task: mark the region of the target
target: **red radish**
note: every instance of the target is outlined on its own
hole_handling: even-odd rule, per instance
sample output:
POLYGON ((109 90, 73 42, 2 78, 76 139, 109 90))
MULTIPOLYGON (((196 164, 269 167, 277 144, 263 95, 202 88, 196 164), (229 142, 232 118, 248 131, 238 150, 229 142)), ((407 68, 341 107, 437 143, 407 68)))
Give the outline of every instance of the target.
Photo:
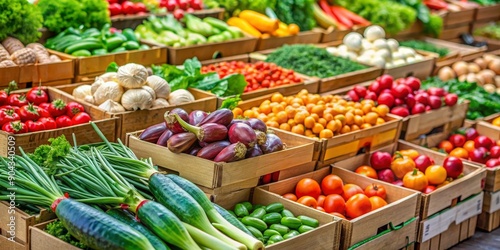
POLYGON ((394 105, 394 96, 388 93, 381 93, 378 98, 377 101, 380 106, 380 104, 384 104, 386 105, 390 108, 392 108, 394 105))
POLYGON ((435 87, 430 87, 427 91, 428 94, 431 95, 442 97, 446 94, 445 93, 444 89, 435 87))
POLYGON ((353 89, 359 97, 364 98, 366 96, 367 92, 367 91, 366 87, 358 85, 355 85, 353 89))
POLYGON ((392 86, 394 80, 392 76, 390 75, 385 74, 377 78, 376 80, 379 82, 382 89, 390 89, 392 86))
POLYGON ((395 107, 391 109, 391 114, 398 115, 396 116, 406 117, 410 115, 409 110, 407 108, 403 107, 395 107))
POLYGON ((371 83, 369 87, 369 90, 377 94, 380 94, 382 90, 381 86, 379 82, 375 81, 376 82, 371 83))
POLYGON ((428 99, 429 105, 432 109, 437 109, 441 108, 442 104, 441 98, 440 97, 435 95, 430 95, 428 99))
POLYGON ((428 167, 434 164, 434 160, 429 157, 430 156, 424 155, 420 155, 414 160, 415 164, 415 165, 419 170, 420 171, 424 173, 427 168, 428 167))
POLYGON ((494 143, 490 138, 486 136, 480 135, 474 139, 474 144, 476 148, 481 147, 485 147, 483 148, 489 149, 494 143))
POLYGON ((496 158, 491 158, 493 159, 489 159, 485 164, 487 168, 494 168, 498 166, 500 166, 500 160, 496 158))
POLYGON ((202 0, 191 0, 189 3, 190 7, 194 9, 195 10, 199 10, 203 9, 203 5, 202 0))
POLYGON ((405 101, 404 100, 399 98, 395 98, 394 101, 394 106, 400 106, 405 105, 405 101))
POLYGON ((387 152, 383 152, 379 151, 378 152, 374 152, 370 157, 370 166, 376 170, 381 170, 390 168, 392 160, 391 154, 387 152))
POLYGON ((371 91, 367 91, 367 93, 365 97, 363 98, 376 101, 377 99, 377 95, 376 93, 371 91))
POLYGON ((415 77, 409 76, 411 77, 406 78, 404 82, 404 84, 408 86, 414 91, 420 89, 421 83, 419 79, 415 77))
POLYGON ((472 128, 468 128, 465 130, 465 134, 466 140, 474 140, 477 136, 478 138, 479 134, 476 129, 472 128))
POLYGON ((361 99, 360 98, 354 90, 349 90, 347 94, 348 96, 352 101, 357 102, 361 99))
POLYGON ((399 98, 404 98, 411 92, 411 88, 405 85, 401 84, 402 85, 398 85, 394 87, 393 87, 391 91, 394 97, 399 98))
POLYGON ((455 94, 447 94, 444 99, 445 104, 448 106, 453 106, 457 103, 458 99, 458 96, 455 94))
POLYGON ((378 174, 378 179, 387 182, 392 183, 394 182, 396 178, 392 170, 390 169, 384 169, 379 171, 378 170, 377 176, 378 174))
POLYGON ((410 108, 413 108, 415 106, 416 102, 415 98, 413 94, 409 94, 407 97, 405 103, 406 101, 406 105, 410 108))
POLYGON ((411 114, 418 114, 423 113, 427 110, 425 110, 425 105, 420 103, 417 103, 412 107, 411 114))
POLYGON ((195 10, 194 9, 190 7, 190 9, 189 7, 186 11, 186 13, 193 13, 195 10))
POLYGON ((424 92, 425 93, 417 93, 415 96, 415 100, 419 103, 426 105, 428 104, 428 100, 429 96, 428 94, 424 92))

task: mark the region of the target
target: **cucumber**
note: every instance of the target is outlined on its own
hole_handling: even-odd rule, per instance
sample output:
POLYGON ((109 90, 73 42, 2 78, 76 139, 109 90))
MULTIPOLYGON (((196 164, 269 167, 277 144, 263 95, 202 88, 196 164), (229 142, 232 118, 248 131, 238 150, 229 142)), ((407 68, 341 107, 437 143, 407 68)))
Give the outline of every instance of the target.
POLYGON ((139 41, 136 36, 134 32, 131 28, 127 28, 122 30, 122 35, 124 35, 127 39, 127 41, 133 41, 138 43, 139 41))
POLYGON ((288 227, 292 229, 298 229, 302 224, 300 220, 301 219, 290 217, 283 217, 281 220, 281 224, 288 227))
POLYGON ((290 210, 284 209, 281 213, 282 217, 295 217, 294 215, 290 210))
POLYGON ((127 51, 124 47, 119 47, 115 49, 109 52, 113 53, 117 53, 127 51))
POLYGON ((257 218, 262 219, 263 216, 266 215, 266 212, 264 208, 258 208, 254 210, 249 216, 257 218))
POLYGON ((286 226, 279 224, 274 224, 269 227, 269 228, 277 231, 282 235, 284 235, 290 232, 290 229, 286 226))
POLYGON ((283 204, 276 202, 277 203, 272 203, 266 206, 266 212, 269 213, 273 212, 280 213, 282 212, 284 208, 283 204))
POLYGON ((279 224, 281 221, 282 217, 279 213, 275 212, 270 212, 272 213, 268 213, 263 216, 262 219, 268 226, 274 224, 279 224))
POLYGON ((170 249, 162 240, 134 218, 134 217, 130 212, 120 209, 109 209, 106 213, 116 219, 129 225, 147 238, 153 247, 158 250, 168 250, 170 249))
POLYGON ((267 224, 263 221, 257 218, 247 216, 242 218, 242 223, 246 225, 247 226, 251 226, 257 228, 258 230, 263 231, 267 229, 268 228, 267 224))
POLYGON ((271 245, 275 243, 274 241, 270 240, 269 240, 265 243, 268 243, 265 245, 271 245))
POLYGON ((59 42, 53 45, 53 47, 55 50, 64 52, 65 49, 70 46, 82 40, 82 38, 80 37, 76 37, 76 36, 69 39, 65 39, 65 38, 59 42))
POLYGON ((121 37, 115 36, 110 38, 109 38, 105 40, 106 49, 109 51, 112 51, 117 48, 121 46, 126 40, 121 37))
POLYGON ((304 233, 315 229, 315 228, 305 225, 303 225, 298 228, 299 233, 304 233))
POLYGON ((80 57, 84 57, 91 56, 92 54, 89 50, 82 49, 80 50, 74 51, 74 52, 70 54, 73 56, 80 57))
POLYGON ((164 241, 184 249, 200 249, 197 244, 191 237, 181 221, 176 215, 159 203, 154 201, 145 201, 137 210, 137 216, 141 222, 145 225, 164 241))
POLYGON ((141 44, 139 48, 139 50, 146 50, 150 49, 150 46, 149 46, 145 44, 141 44))
POLYGON ((288 239, 299 235, 301 234, 299 232, 295 230, 291 230, 290 232, 284 235, 283 236, 284 239, 288 239))
POLYGON ((86 30, 80 35, 84 37, 89 37, 90 35, 96 33, 97 31, 100 35, 100 30, 99 30, 95 28, 90 28, 86 30))
POLYGON ((237 218, 236 214, 231 210, 228 210, 227 209, 228 213, 237 218))
POLYGON ((107 50, 105 49, 96 49, 92 51, 92 55, 103 55, 108 54, 107 50))
POLYGON ((255 210, 259 208, 264 208, 265 210, 265 206, 261 204, 255 204, 257 205, 253 205, 253 210, 255 210))
POLYGON ((100 38, 101 36, 101 32, 92 32, 94 33, 89 33, 81 37, 88 38, 100 38))
POLYGON ((72 54, 74 52, 80 50, 91 50, 101 48, 103 48, 103 46, 101 43, 92 41, 80 41, 68 47, 63 51, 68 54, 72 54))
POLYGON ((124 43, 123 42, 122 47, 125 47, 126 50, 138 50, 140 46, 139 43, 138 43, 134 41, 128 41, 124 43))
POLYGON ((237 216, 238 217, 244 217, 249 215, 249 212, 247 208, 244 204, 240 203, 237 203, 234 208, 234 212, 237 216))
POLYGON ((246 201, 245 202, 241 202, 241 204, 245 206, 249 213, 251 213, 253 210, 253 206, 250 202, 246 201))
POLYGON ((273 241, 274 243, 279 242, 284 240, 284 239, 281 235, 277 234, 278 235, 274 235, 269 238, 269 241, 273 241))
POLYGON ((222 31, 225 31, 229 27, 226 22, 223 21, 215 18, 213 17, 206 17, 202 20, 206 23, 207 23, 213 27, 218 29, 222 31))
MULTIPOLYGON (((156 200, 170 210, 180 219, 184 222, 204 231, 204 232, 221 240, 229 246, 236 247, 244 247, 242 244, 231 239, 219 231, 212 225, 203 209, 195 199, 169 178, 162 174, 157 173, 152 175, 149 180, 149 188, 156 200)), ((212 248, 214 246, 206 246, 212 248)))
POLYGON ((239 28, 233 26, 229 26, 227 30, 228 31, 232 34, 232 36, 234 39, 243 37, 244 36, 242 32, 239 28))
POLYGON ((261 231, 254 227, 250 226, 246 226, 247 229, 252 233, 255 238, 260 239, 258 238, 263 238, 263 235, 261 231))
POLYGON ((234 213, 232 215, 231 212, 233 211, 229 211, 225 209, 214 203, 213 205, 219 214, 230 223, 242 231, 248 234, 249 235, 253 236, 253 234, 246 228, 244 224, 239 221, 234 213))
POLYGON ((309 226, 315 228, 319 226, 319 221, 313 218, 307 216, 301 215, 296 217, 301 221, 303 225, 309 226))
POLYGON ((61 199, 55 210, 57 216, 69 233, 79 240, 79 241, 93 249, 155 249, 145 236, 141 234, 128 225, 90 206, 71 199, 61 199))

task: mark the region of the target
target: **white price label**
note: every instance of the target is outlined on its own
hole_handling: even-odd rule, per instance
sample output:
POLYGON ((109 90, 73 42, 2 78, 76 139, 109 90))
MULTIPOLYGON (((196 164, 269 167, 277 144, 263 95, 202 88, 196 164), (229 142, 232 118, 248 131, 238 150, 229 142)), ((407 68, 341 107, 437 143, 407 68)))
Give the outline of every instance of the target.
POLYGON ((423 230, 422 235, 421 242, 424 242, 440 234, 448 229, 449 225, 455 221, 456 213, 456 207, 454 207, 432 218, 428 219, 423 222, 423 230))
POLYGON ((499 210, 500 210, 500 191, 498 191, 494 193, 491 193, 490 198, 491 196, 490 204, 490 208, 488 212, 491 213, 495 212, 499 210))
POLYGON ((460 224, 462 222, 474 216, 481 214, 482 210, 482 208, 483 200, 484 196, 482 191, 480 194, 464 202, 463 202, 457 206, 456 224, 460 224))

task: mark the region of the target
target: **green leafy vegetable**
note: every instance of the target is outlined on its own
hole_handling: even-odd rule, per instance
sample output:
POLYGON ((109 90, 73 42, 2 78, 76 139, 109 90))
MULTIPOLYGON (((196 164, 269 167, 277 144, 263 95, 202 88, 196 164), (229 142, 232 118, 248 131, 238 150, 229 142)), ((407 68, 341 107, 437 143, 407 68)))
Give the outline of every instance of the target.
POLYGON ((116 62, 112 62, 107 66, 106 71, 107 72, 117 72, 119 67, 117 63, 116 62))
POLYGON ((484 26, 475 30, 474 31, 474 35, 482 36, 495 39, 500 39, 500 23, 491 23, 491 24, 484 26))
POLYGON ((340 5, 361 16, 375 24, 382 26, 388 34, 396 34, 410 27, 416 21, 417 12, 412 8, 390 0, 336 0, 334 4, 340 5))
POLYGON ((310 76, 314 76, 322 78, 338 75, 367 68, 366 66, 360 64, 344 58, 334 56, 330 54, 324 49, 309 45, 285 45, 268 55, 266 61, 274 63, 284 68, 291 69, 297 72, 310 76))
POLYGON ((44 19, 44 26, 51 31, 59 33, 70 27, 76 28, 82 26, 86 28, 101 28, 105 24, 110 23, 110 19, 108 13, 108 5, 107 1, 97 0, 59 0, 55 1, 51 0, 40 0, 38 4, 44 19))
POLYGON ((476 2, 480 4, 481 5, 485 6, 490 5, 494 5, 498 3, 500 3, 500 0, 473 0, 471 1, 476 2))
POLYGON ((57 170, 54 164, 62 157, 64 157, 70 152, 71 146, 64 135, 62 135, 56 138, 51 138, 47 141, 51 144, 49 146, 48 144, 40 145, 34 152, 34 153, 29 155, 32 160, 44 169, 48 174, 54 174, 57 170))
POLYGON ((25 44, 36 42, 41 35, 41 34, 38 30, 42 28, 43 18, 39 9, 25 0, 0 0, 0 41, 9 36, 15 37, 25 44))
POLYGON ((446 48, 442 47, 438 47, 434 44, 419 40, 409 40, 407 41, 401 41, 400 44, 402 46, 409 47, 415 49, 422 50, 439 54, 440 57, 443 57, 449 54, 450 51, 446 48))
POLYGON ((244 76, 240 74, 231 74, 221 79, 216 72, 212 72, 204 74, 201 73, 201 64, 197 58, 187 59, 184 63, 182 69, 173 65, 164 64, 160 66, 152 65, 153 74, 164 78, 169 84, 172 92, 179 89, 195 88, 211 92, 220 97, 224 97, 242 94, 247 84, 244 76))
POLYGON ((49 234, 58 238, 72 245, 85 250, 89 249, 90 250, 90 248, 85 245, 72 236, 71 235, 68 231, 63 225, 61 221, 57 220, 48 224, 47 225, 45 231, 49 234))
POLYGON ((417 19, 423 23, 424 27, 424 32, 433 36, 437 36, 441 33, 443 26, 443 21, 441 17, 436 15, 431 14, 429 8, 424 4, 422 0, 391 0, 412 8, 416 11, 417 15, 417 19))
POLYGON ((305 31, 310 30, 316 26, 316 22, 313 15, 313 11, 312 6, 315 2, 315 0, 281 0, 277 2, 275 9, 276 14, 278 17, 278 19, 287 24, 295 23, 299 26, 301 31, 305 31))
POLYGON ((238 103, 242 100, 240 97, 240 95, 237 95, 233 97, 229 97, 225 99, 224 99, 221 105, 222 106, 218 108, 220 109, 222 109, 226 108, 232 110, 237 107, 238 103))
POLYGON ((253 10, 264 14, 266 7, 274 8, 278 0, 239 0, 241 1, 235 0, 204 0, 203 3, 208 8, 225 8, 225 17, 227 18, 238 15, 241 10, 253 10))
POLYGON ((491 94, 489 93, 476 83, 464 82, 455 79, 445 82, 441 81, 438 77, 434 77, 426 80, 422 82, 422 88, 426 89, 430 87, 440 87, 445 89, 446 91, 457 94, 460 98, 469 100, 469 105, 467 114, 467 118, 473 120, 491 115, 492 114, 500 112, 500 95, 495 93, 491 94))

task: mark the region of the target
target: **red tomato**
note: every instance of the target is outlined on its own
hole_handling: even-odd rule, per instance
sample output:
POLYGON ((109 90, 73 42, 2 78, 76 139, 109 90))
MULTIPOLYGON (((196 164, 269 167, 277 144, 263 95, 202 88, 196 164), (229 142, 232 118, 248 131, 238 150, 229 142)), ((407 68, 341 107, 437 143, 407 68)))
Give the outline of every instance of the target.
POLYGON ((347 200, 356 194, 364 194, 364 192, 362 188, 355 184, 345 184, 343 188, 343 192, 342 197, 343 195, 344 200, 347 200))
POLYGON ((310 196, 301 196, 297 201, 297 202, 306 206, 316 208, 317 206, 317 202, 315 198, 310 196))
POLYGON ((0 109, 0 126, 1 126, 6 123, 19 120, 21 119, 19 115, 13 110, 15 109, 0 109))
POLYGON ((66 114, 71 118, 78 113, 83 112, 85 111, 83 106, 80 104, 76 102, 68 102, 66 106, 66 114))
POLYGON ((299 199, 303 196, 310 196, 316 199, 317 198, 321 195, 321 190, 320 186, 316 180, 309 178, 305 178, 300 180, 297 184, 295 189, 295 193, 299 199))
POLYGON ((67 111, 66 104, 63 100, 59 99, 52 101, 49 105, 47 110, 52 116, 53 117, 57 117, 66 114, 67 111))
POLYGON ((371 211, 372 211, 372 204, 367 196, 361 193, 353 195, 350 199, 347 200, 346 205, 346 213, 348 217, 352 218, 356 218, 365 214, 371 211))
POLYGON ((64 115, 57 117, 55 120, 58 128, 66 127, 71 126, 73 125, 72 120, 69 116, 64 115))
POLYGON ((443 149, 446 153, 450 153, 453 149, 454 148, 452 143, 450 141, 446 140, 442 141, 441 141, 438 146, 439 149, 443 149))
POLYGON ((50 117, 43 117, 39 119, 38 120, 38 121, 43 123, 45 127, 46 130, 55 129, 57 128, 57 125, 54 119, 50 117))
POLYGON ((453 145, 455 147, 461 147, 465 144, 466 140, 465 136, 460 134, 452 134, 448 139, 453 145))
POLYGON ((323 207, 324 201, 325 201, 325 197, 324 195, 320 195, 317 200, 317 202, 318 206, 323 207))
POLYGON ((110 11, 110 16, 114 16, 122 14, 122 5, 121 5, 118 3, 110 3, 108 7, 109 13, 110 11))
POLYGON ((458 96, 455 94, 450 93, 450 94, 445 95, 444 101, 447 106, 453 106, 457 103, 458 99, 458 96))
POLYGON ((375 179, 378 179, 377 173, 375 169, 369 166, 360 166, 354 171, 357 173, 361 175, 367 176, 367 177, 375 179))
POLYGON ((287 193, 283 195, 283 198, 288 199, 293 201, 297 201, 297 196, 295 194, 291 193, 287 193))
POLYGON ((125 14, 135 14, 135 8, 134 3, 133 3, 129 1, 124 1, 122 4, 122 12, 125 14))
POLYGON ((13 122, 8 122, 4 124, 3 123, 2 130, 8 133, 19 134, 28 132, 27 126, 22 122, 20 121, 11 121, 13 122))
POLYGON ((45 90, 43 88, 37 87, 39 88, 33 88, 27 93, 26 97, 29 102, 34 104, 37 105, 46 102, 48 102, 49 97, 45 90))
POLYGON ((392 86, 394 80, 392 76, 387 74, 385 74, 375 79, 379 82, 382 89, 390 89, 392 86))
POLYGON ((373 196, 369 198, 370 204, 371 202, 372 211, 380 208, 387 205, 387 202, 382 198, 378 196, 373 196))
POLYGON ((22 121, 24 122, 28 120, 37 120, 40 116, 37 106, 35 106, 32 104, 21 106, 18 112, 19 115, 22 121))
POLYGON ((368 197, 377 196, 381 197, 382 199, 386 199, 386 190, 384 186, 377 184, 370 184, 365 188, 364 192, 368 197))
POLYGON ((327 196, 326 195, 323 206, 325 212, 330 213, 335 212, 343 214, 345 213, 345 200, 340 195, 336 194, 331 194, 327 196))
POLYGON ((33 121, 29 120, 25 122, 25 123, 29 132, 35 132, 45 130, 45 127, 43 123, 38 121, 33 121))
POLYGON ((7 99, 7 104, 10 105, 20 107, 28 104, 28 101, 25 95, 21 94, 11 94, 7 99))
POLYGON ((334 194, 342 194, 344 185, 342 180, 339 176, 331 174, 326 176, 322 179, 321 185, 321 189, 323 193, 323 194, 327 195, 334 194))

